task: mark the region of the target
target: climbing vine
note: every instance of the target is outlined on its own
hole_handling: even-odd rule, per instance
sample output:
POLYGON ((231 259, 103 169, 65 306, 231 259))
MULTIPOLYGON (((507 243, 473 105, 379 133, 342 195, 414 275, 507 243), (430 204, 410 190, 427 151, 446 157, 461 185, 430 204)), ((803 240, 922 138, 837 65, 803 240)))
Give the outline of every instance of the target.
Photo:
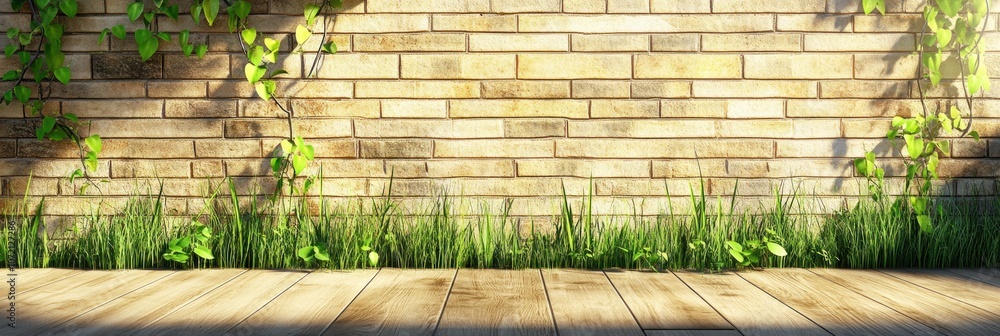
MULTIPOLYGON (((971 121, 974 114, 973 97, 991 89, 991 84, 987 68, 984 62, 984 52, 980 46, 989 18, 990 5, 987 0, 926 0, 923 9, 924 23, 917 48, 919 59, 917 86, 923 114, 907 118, 898 116, 893 118, 886 138, 900 151, 906 168, 905 191, 911 209, 915 215, 921 231, 928 233, 933 232, 934 227, 931 218, 931 182, 938 178, 937 169, 942 155, 949 155, 951 150, 949 141, 939 138, 959 131, 961 136, 970 136, 979 142, 979 134, 973 130, 971 121), (925 83, 933 88, 941 85, 946 62, 957 63, 958 81, 961 86, 959 101, 953 101, 931 105, 926 98, 925 83), (916 185, 916 195, 910 195, 911 188, 916 185), (968 119, 963 118, 963 113, 968 113, 968 119), (967 111, 962 111, 962 102, 967 111)), ((858 173, 868 179, 872 196, 877 200, 884 197, 883 184, 885 170, 877 166, 874 152, 868 152, 864 158, 859 158, 854 161, 858 173)), ((863 5, 866 15, 877 9, 882 15, 886 12, 884 0, 863 0, 863 5)))

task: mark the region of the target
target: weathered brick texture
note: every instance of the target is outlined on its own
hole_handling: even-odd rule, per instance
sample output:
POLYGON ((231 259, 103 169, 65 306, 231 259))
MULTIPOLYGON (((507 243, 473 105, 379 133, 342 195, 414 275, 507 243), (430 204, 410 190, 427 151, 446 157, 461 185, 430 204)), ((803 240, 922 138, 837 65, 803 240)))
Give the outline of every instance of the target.
MULTIPOLYGON (((279 77, 277 100, 291 112, 293 130, 315 146, 317 159, 308 173, 323 171, 326 195, 341 197, 381 195, 394 176, 394 194, 425 198, 444 188, 467 195, 520 198, 524 213, 551 214, 549 197, 561 195, 564 182, 570 195, 584 195, 592 176, 597 196, 663 198, 666 186, 673 195, 687 195, 689 183, 704 178, 712 195, 731 194, 738 178, 742 194, 767 198, 781 180, 792 178, 819 196, 860 195, 850 160, 874 149, 894 179, 906 173, 884 136, 892 117, 920 115, 916 45, 922 26, 918 0, 888 0, 888 16, 863 15, 860 0, 452 0, 421 2, 397 0, 349 0, 330 25, 327 40, 336 42, 340 53, 318 57, 319 33, 308 42, 303 53, 289 54, 305 1, 256 1, 252 22, 262 35, 282 40, 280 64, 290 74, 279 77)), ((132 192, 132 182, 164 179, 171 210, 197 212, 205 178, 239 176, 239 193, 248 193, 255 178, 264 192, 273 187, 268 159, 289 133, 286 111, 258 98, 242 74, 245 58, 236 39, 222 24, 196 26, 186 14, 178 22, 159 18, 158 28, 165 32, 192 30, 191 41, 210 45, 204 59, 184 57, 176 43, 161 43, 161 52, 143 63, 132 39, 96 41, 102 29, 122 23, 135 30, 123 12, 130 0, 80 1, 80 17, 65 19, 64 47, 74 80, 68 86, 54 85, 45 113, 74 113, 86 122, 85 132, 99 133, 105 139, 97 176, 112 181, 103 191, 111 198, 132 192)), ((37 117, 17 104, 0 108, 0 197, 41 194, 73 211, 73 186, 63 179, 79 165, 75 145, 34 140, 37 117)), ((985 140, 950 138, 952 156, 941 161, 941 175, 959 180, 942 187, 958 194, 1000 176, 1000 90, 995 87, 976 101, 973 124, 985 140)), ((956 62, 945 62, 943 87, 924 89, 931 110, 961 89, 956 62)), ((992 14, 984 41, 991 77, 1000 78, 999 15, 992 14)), ((0 29, 28 26, 28 12, 10 13, 10 0, 0 0, 0 29)), ((3 72, 15 66, 13 60, 0 60, 3 72)))

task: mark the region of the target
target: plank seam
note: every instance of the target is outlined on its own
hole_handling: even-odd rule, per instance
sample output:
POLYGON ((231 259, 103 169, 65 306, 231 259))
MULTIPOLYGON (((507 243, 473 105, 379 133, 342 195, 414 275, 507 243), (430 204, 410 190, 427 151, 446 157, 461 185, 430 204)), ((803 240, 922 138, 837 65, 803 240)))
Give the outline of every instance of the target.
POLYGON ((550 314, 550 318, 551 318, 556 336, 559 336, 559 331, 558 324, 555 318, 553 309, 550 297, 548 292, 549 290, 546 283, 544 275, 541 269, 538 269, 538 273, 541 279, 546 299, 549 308, 550 314))
POLYGON ((809 317, 781 300, 759 286, 745 278, 737 272, 732 272, 736 275, 748 283, 757 288, 766 294, 787 307, 801 316, 815 325, 832 335, 836 335, 833 333, 825 327, 814 321, 809 317))
POLYGON ((973 304, 951 296, 945 293, 939 292, 930 288, 923 286, 908 280, 880 270, 875 270, 878 272, 883 274, 897 279, 911 284, 929 291, 943 296, 964 304, 971 307, 978 309, 992 315, 1000 316, 1000 313, 990 311, 977 306, 973 304))
POLYGON ((949 269, 944 269, 944 271, 966 278, 974 280, 978 282, 984 283, 991 286, 1000 287, 995 284, 973 277, 957 272, 955 272, 949 269))
POLYGON ((444 301, 441 306, 438 318, 436 322, 434 330, 431 335, 436 335, 440 326, 441 321, 449 300, 455 284, 459 270, 460 269, 455 269, 455 272, 444 301))
MULTIPOLYGON (((67 275, 60 279, 55 279, 33 288, 27 290, 21 291, 20 290, 18 294, 22 294, 37 290, 44 287, 57 282, 60 282, 67 279, 84 273, 83 271, 77 270, 75 270, 77 271, 68 275, 67 275)), ((22 275, 18 275, 19 279, 22 275)))
POLYGON ((641 323, 635 315, 631 308, 620 292, 617 287, 607 274, 606 271, 602 270, 602 273, 611 285, 614 290, 628 310, 634 321, 640 328, 640 330, 645 330, 641 323))
POLYGON ((250 270, 246 269, 238 274, 212 288, 211 290, 207 291, 201 295, 192 298, 160 316, 141 327, 138 329, 142 329, 154 324, 166 317, 184 308, 190 304, 216 290, 224 285, 245 274, 250 270))
POLYGON ((315 271, 310 271, 290 285, 285 289, 266 302, 251 313, 247 315, 223 333, 225 335, 238 326, 257 313, 269 304, 300 282, 306 277, 315 271))
POLYGON ((99 308, 108 304, 122 297, 131 293, 139 290, 148 286, 152 284, 160 281, 176 273, 176 271, 173 271, 161 277, 156 279, 125 293, 123 293, 98 305, 77 314, 54 325, 47 329, 40 330, 39 334, 43 334, 52 330, 54 330, 67 323, 89 312, 99 308))
POLYGON ((318 335, 323 335, 342 315, 355 301, 365 290, 378 275, 381 272, 382 268, 379 268, 375 273, 356 295, 351 300, 337 315, 318 335))
POLYGON ((699 293, 695 290, 675 273, 676 272, 671 271, 667 271, 672 275, 699 297, 704 302, 710 307, 721 317, 734 328, 731 330, 735 330, 741 335, 745 335, 741 329, 734 324, 724 315, 720 312, 707 300, 699 293))

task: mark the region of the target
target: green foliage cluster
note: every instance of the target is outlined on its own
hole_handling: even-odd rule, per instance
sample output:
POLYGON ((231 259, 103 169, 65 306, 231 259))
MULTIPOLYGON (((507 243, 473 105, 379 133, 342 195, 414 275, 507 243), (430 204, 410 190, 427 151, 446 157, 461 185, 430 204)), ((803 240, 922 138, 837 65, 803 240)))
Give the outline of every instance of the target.
MULTIPOLYGON (((893 119, 886 137, 893 147, 899 149, 906 168, 905 198, 915 216, 920 229, 926 233, 932 232, 934 228, 930 195, 932 181, 938 178, 937 168, 943 155, 950 155, 950 142, 939 138, 958 132, 979 141, 979 134, 971 128, 971 117, 973 113, 972 97, 990 90, 991 84, 984 57, 984 51, 980 46, 987 22, 990 5, 988 0, 926 0, 923 12, 924 23, 918 48, 921 61, 918 71, 921 78, 934 87, 941 85, 943 62, 950 60, 958 64, 962 98, 968 110, 969 120, 964 119, 958 102, 950 102, 943 106, 939 103, 933 111, 929 106, 925 96, 923 83, 917 82, 923 114, 907 118, 898 116, 893 119), (916 194, 910 195, 912 186, 916 186, 916 194)), ((877 201, 884 197, 884 182, 885 170, 877 166, 875 154, 869 151, 864 158, 855 159, 854 164, 858 173, 868 179, 870 195, 877 201)), ((877 9, 880 13, 885 14, 885 0, 862 0, 866 15, 877 9)))

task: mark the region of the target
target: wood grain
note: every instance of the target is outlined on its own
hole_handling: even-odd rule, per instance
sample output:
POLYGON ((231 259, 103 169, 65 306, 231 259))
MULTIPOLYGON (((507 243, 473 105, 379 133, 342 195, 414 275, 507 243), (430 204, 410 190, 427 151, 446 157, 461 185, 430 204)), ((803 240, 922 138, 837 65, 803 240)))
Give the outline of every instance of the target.
POLYGON ((416 270, 382 269, 356 299, 326 331, 323 335, 433 335, 442 309, 456 273, 455 269, 416 270))
POLYGON ((1000 269, 992 269, 984 268, 982 269, 949 269, 948 271, 991 285, 1000 287, 1000 269))
POLYGON ((131 271, 89 271, 54 282, 38 289, 18 296, 16 301, 18 314, 17 325, 13 335, 37 335, 54 328, 68 320, 135 290, 144 287, 175 272, 172 271, 155 271, 133 270, 131 271))
POLYGON ((81 274, 84 271, 72 269, 45 268, 39 269, 20 269, 16 270, 17 278, 17 292, 23 294, 41 287, 64 279, 73 276, 81 274))
POLYGON ((826 331, 789 307, 735 274, 708 274, 692 272, 676 272, 675 274, 710 304, 744 335, 830 335, 826 331))
POLYGON ((741 336, 740 332, 733 330, 645 330, 645 335, 648 336, 741 336))
POLYGON ((194 270, 175 272, 154 283, 127 294, 109 303, 81 315, 50 331, 45 335, 72 335, 76 336, 121 334, 137 330, 154 322, 200 297, 246 271, 231 268, 230 270, 194 270))
POLYGON ((227 333, 227 335, 318 335, 343 312, 375 275, 377 270, 358 270, 346 272, 314 271, 227 333))
POLYGON ((555 329, 540 272, 536 270, 483 270, 461 269, 458 274, 441 319, 436 335, 555 335, 555 329))
POLYGON ((733 326, 707 303, 672 273, 628 272, 619 272, 605 271, 609 278, 628 306, 638 322, 643 329, 733 329, 733 326))
POLYGON ((599 271, 568 270, 543 270, 542 272, 559 335, 563 336, 576 335, 643 335, 642 330, 629 310, 604 273, 599 271))
POLYGON ((918 270, 881 270, 884 273, 958 300, 995 314, 1000 314, 1000 287, 991 285, 944 270, 922 269, 918 270))
POLYGON ((942 333, 957 335, 995 335, 1000 329, 1000 320, 997 316, 948 297, 874 270, 816 269, 813 272, 842 286, 893 309, 925 324, 942 333))
MULTIPOLYGON (((149 325, 134 335, 195 335, 222 334, 262 307, 305 276, 307 272, 289 271, 249 270, 230 281, 149 325)), ((182 291, 187 289, 177 288, 182 291)))
POLYGON ((766 271, 755 271, 740 273, 742 277, 801 313, 813 321, 836 335, 916 335, 930 335, 938 333, 928 327, 876 302, 804 269, 793 269, 770 269, 766 271))

